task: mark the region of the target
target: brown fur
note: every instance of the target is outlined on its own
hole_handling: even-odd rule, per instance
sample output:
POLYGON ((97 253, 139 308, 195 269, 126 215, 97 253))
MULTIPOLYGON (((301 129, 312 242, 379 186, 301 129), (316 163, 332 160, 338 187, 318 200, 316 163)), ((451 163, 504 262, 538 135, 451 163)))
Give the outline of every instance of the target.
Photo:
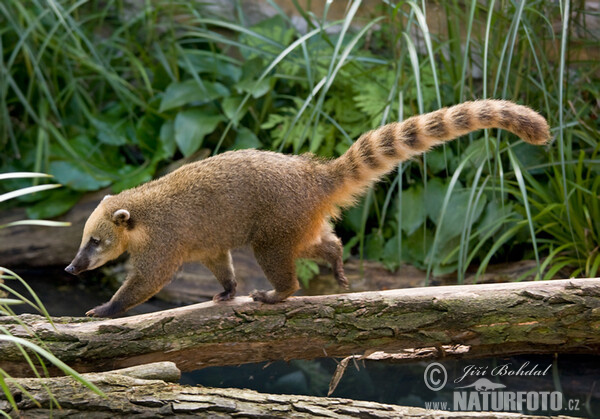
POLYGON ((186 165, 164 177, 103 200, 87 221, 80 251, 68 269, 75 273, 98 266, 84 263, 93 259, 103 263, 126 250, 130 253, 132 268, 125 283, 109 302, 88 312, 96 316, 111 316, 121 313, 153 296, 170 280, 177 269, 185 261, 200 260, 209 268, 225 289, 213 298, 216 302, 234 297, 236 286, 230 252, 234 248, 250 244, 267 278, 273 285, 274 291, 254 291, 252 298, 267 303, 276 303, 293 294, 298 288, 295 272, 295 258, 302 257, 321 259, 331 264, 340 285, 347 286, 342 264, 342 246, 328 222, 339 214, 339 207, 348 205, 377 179, 395 168, 397 164, 444 142, 478 129, 498 127, 510 130, 532 144, 546 144, 550 139, 549 128, 544 118, 528 108, 504 101, 486 100, 466 103, 387 125, 365 134, 339 159, 323 161, 306 156, 285 155, 267 151, 245 150, 224 153, 199 162, 186 165), (105 256, 94 254, 95 246, 100 246, 105 256), (100 239, 100 245, 91 244, 91 238, 100 239))

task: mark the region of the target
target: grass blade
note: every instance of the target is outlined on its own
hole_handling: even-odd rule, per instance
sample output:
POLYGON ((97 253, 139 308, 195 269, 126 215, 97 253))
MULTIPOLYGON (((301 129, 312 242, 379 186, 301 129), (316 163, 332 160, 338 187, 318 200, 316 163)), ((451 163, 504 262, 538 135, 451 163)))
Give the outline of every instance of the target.
POLYGON ((21 196, 55 188, 63 186, 59 184, 44 184, 46 185, 41 185, 29 187, 24 188, 9 192, 0 195, 0 202, 1 202, 21 196))

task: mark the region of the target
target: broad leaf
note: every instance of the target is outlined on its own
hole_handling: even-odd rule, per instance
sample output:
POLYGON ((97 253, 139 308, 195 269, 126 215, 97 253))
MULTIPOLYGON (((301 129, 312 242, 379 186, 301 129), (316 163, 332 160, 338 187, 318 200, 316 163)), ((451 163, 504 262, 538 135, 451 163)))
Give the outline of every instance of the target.
POLYGON ((222 84, 215 82, 203 81, 201 86, 193 79, 182 82, 175 82, 169 85, 164 94, 158 112, 162 112, 188 104, 197 104, 206 103, 219 98, 225 97, 229 95, 229 90, 222 84))
POLYGON ((234 82, 238 81, 241 75, 241 69, 236 65, 232 63, 228 60, 229 56, 207 51, 194 49, 181 49, 183 56, 177 60, 180 67, 190 71, 189 65, 195 73, 208 73, 219 77, 219 79, 227 78, 234 82))
POLYGON ((245 127, 239 127, 236 138, 232 149, 237 149, 258 148, 262 147, 262 143, 254 133, 249 129, 245 127))
POLYGON ((53 175, 60 183, 76 191, 90 191, 97 190, 103 187, 107 186, 111 183, 109 179, 95 176, 90 173, 85 171, 74 163, 63 161, 55 161, 50 163, 49 173, 53 175))
POLYGON ((175 140, 181 152, 187 157, 199 149, 205 136, 214 131, 217 126, 224 118, 220 115, 208 114, 204 111, 199 109, 189 109, 178 113, 175 119, 174 127, 175 135, 175 140))
POLYGON ((127 130, 129 123, 129 119, 121 119, 105 115, 94 117, 88 118, 97 131, 97 139, 102 143, 115 146, 121 146, 127 144, 129 141, 127 130))
POLYGON ((384 249, 385 242, 382 234, 378 230, 374 230, 373 233, 369 234, 366 238, 366 251, 365 255, 367 259, 378 260, 383 257, 384 249))
POLYGON ((242 102, 242 98, 238 96, 226 97, 222 102, 222 107, 225 114, 233 123, 233 125, 237 127, 237 125, 246 113, 249 107, 249 102, 246 102, 242 108, 238 111, 239 107, 242 102))
POLYGON ((156 169, 155 164, 152 164, 147 167, 143 168, 135 168, 135 169, 131 166, 126 166, 122 169, 122 173, 121 180, 113 184, 111 188, 112 192, 116 194, 124 190, 134 187, 151 180, 154 173, 156 169))
POLYGON ((159 136, 160 142, 160 151, 158 154, 166 158, 170 158, 174 155, 176 148, 175 136, 174 121, 166 121, 161 127, 159 136))
POLYGON ((26 211, 29 218, 38 219, 49 218, 53 218, 66 212, 76 203, 83 194, 64 188, 54 192, 49 198, 43 200, 27 208, 26 211))
POLYGON ((402 191, 401 201, 402 213, 400 223, 402 230, 408 235, 410 235, 418 229, 422 225, 426 218, 426 212, 424 208, 424 198, 423 187, 420 185, 416 185, 406 190, 402 191))

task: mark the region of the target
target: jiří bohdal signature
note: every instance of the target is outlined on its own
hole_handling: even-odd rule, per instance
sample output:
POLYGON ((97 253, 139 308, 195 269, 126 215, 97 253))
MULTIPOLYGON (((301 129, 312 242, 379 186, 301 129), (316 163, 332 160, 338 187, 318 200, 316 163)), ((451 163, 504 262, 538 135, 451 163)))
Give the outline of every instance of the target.
POLYGON ((510 363, 499 365, 488 371, 488 366, 483 366, 469 365, 464 368, 464 374, 454 380, 454 383, 460 383, 467 377, 484 377, 488 375, 493 377, 498 376, 502 377, 513 376, 546 376, 549 372, 552 364, 549 364, 546 368, 541 367, 537 364, 530 365, 530 361, 525 361, 521 366, 517 368, 510 363))

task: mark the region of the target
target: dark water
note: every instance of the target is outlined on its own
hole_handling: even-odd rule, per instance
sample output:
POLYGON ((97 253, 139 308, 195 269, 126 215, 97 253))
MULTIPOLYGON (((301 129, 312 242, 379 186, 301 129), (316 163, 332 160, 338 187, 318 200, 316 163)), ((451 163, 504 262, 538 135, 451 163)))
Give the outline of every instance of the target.
MULTIPOLYGON (((493 383, 502 384, 505 388, 488 392, 528 392, 537 394, 530 396, 533 410, 528 411, 526 400, 522 406, 522 410, 512 410, 521 413, 552 415, 560 414, 581 417, 600 418, 600 356, 578 356, 567 355, 556 358, 549 356, 523 356, 504 358, 489 358, 474 360, 441 361, 448 374, 448 382, 441 391, 431 391, 425 384, 424 373, 429 363, 396 364, 374 361, 350 363, 333 396, 409 406, 430 408, 435 407, 453 411, 454 392, 475 393, 475 398, 482 400, 482 394, 474 389, 457 389, 457 387, 473 384, 479 377, 468 376, 460 383, 452 382, 461 377, 472 366, 479 371, 487 371, 486 375, 493 383), (541 372, 550 367, 544 376, 491 376, 493 369, 517 372, 524 364, 529 372, 536 364, 541 372), (541 409, 541 397, 551 392, 559 392, 562 397, 559 405, 551 406, 550 394, 548 394, 548 410, 541 409), (535 398, 539 398, 538 407, 534 406, 535 398)), ((183 374, 181 383, 219 387, 247 388, 262 392, 326 396, 330 380, 337 364, 333 359, 320 359, 312 361, 299 361, 250 364, 234 367, 213 367, 183 374)))
MULTIPOLYGON (((487 410, 492 410, 492 400, 518 412, 548 415, 560 414, 581 417, 600 418, 600 356, 562 355, 529 356, 439 361, 446 371, 447 383, 438 392, 426 387, 424 375, 430 362, 403 364, 371 361, 350 363, 332 396, 402 405, 453 410, 455 401, 459 411, 465 406, 470 410, 484 408, 483 403, 489 402, 487 410), (484 391, 470 387, 461 389, 457 387, 471 385, 484 377, 491 383, 505 387, 484 391), (521 405, 517 404, 517 397, 522 397, 521 405), (469 371, 462 381, 456 382, 469 371), (547 409, 541 408, 545 400, 547 409)), ((181 384, 221 387, 246 388, 269 393, 326 396, 331 378, 339 360, 320 359, 316 360, 247 364, 236 367, 212 367, 183 374, 181 384)), ((78 279, 57 270, 20 271, 53 316, 80 316, 89 309, 110 299, 112 292, 93 272, 78 279)), ((175 307, 175 305, 153 299, 128 313, 132 315, 175 307)), ((441 380, 443 373, 433 371, 435 365, 428 370, 433 381, 441 380)), ((14 306, 16 313, 35 312, 29 306, 14 306)), ((13 281, 6 283, 19 292, 26 292, 23 287, 13 281)))
MULTIPOLYGON (((98 272, 86 272, 78 277, 68 274, 60 267, 54 268, 20 270, 15 268, 15 272, 25 279, 28 284, 38 296, 51 316, 84 316, 86 311, 110 300, 115 291, 104 280, 98 272)), ((154 298, 130 311, 125 315, 129 316, 177 307, 177 305, 168 303, 154 298)), ((6 280, 4 284, 28 298, 31 298, 24 286, 15 280, 6 280)), ((38 313, 35 309, 26 305, 12 306, 16 314, 29 313, 38 313)))

